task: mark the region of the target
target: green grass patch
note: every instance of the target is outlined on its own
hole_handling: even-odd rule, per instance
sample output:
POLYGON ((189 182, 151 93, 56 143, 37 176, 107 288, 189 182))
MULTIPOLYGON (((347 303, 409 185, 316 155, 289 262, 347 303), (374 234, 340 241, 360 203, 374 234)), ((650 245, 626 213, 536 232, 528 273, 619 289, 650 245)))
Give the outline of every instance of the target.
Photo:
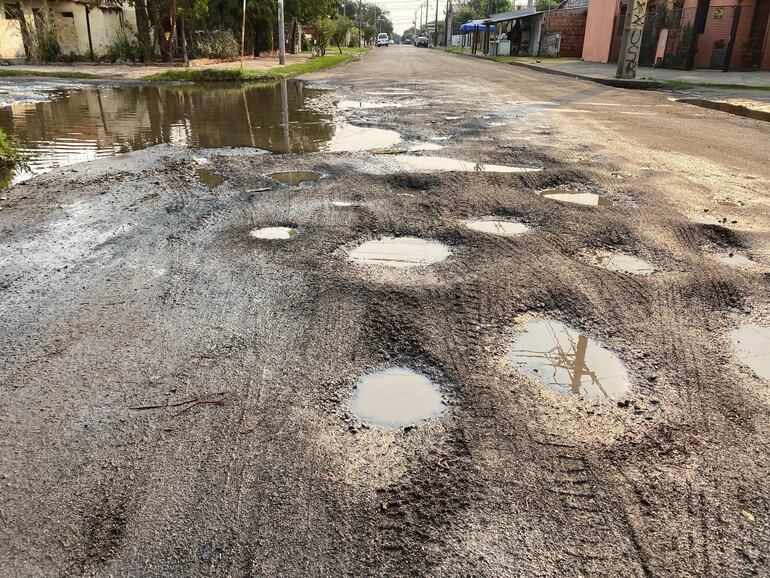
POLYGON ((174 69, 144 77, 144 80, 157 81, 219 82, 251 82, 270 81, 302 74, 310 73, 356 59, 352 49, 344 49, 343 54, 327 52, 325 56, 314 58, 301 63, 261 70, 249 70, 237 68, 227 69, 196 69, 192 68, 174 69))
POLYGON ((673 90, 679 90, 691 88, 708 88, 734 90, 747 90, 770 91, 770 85, 762 85, 758 86, 734 84, 714 83, 694 82, 674 80, 662 80, 661 83, 663 88, 673 90))
POLYGON ((87 73, 63 70, 59 71, 43 71, 24 69, 16 69, 0 68, 0 77, 32 76, 37 77, 69 78, 72 79, 97 79, 102 77, 93 74, 87 73))

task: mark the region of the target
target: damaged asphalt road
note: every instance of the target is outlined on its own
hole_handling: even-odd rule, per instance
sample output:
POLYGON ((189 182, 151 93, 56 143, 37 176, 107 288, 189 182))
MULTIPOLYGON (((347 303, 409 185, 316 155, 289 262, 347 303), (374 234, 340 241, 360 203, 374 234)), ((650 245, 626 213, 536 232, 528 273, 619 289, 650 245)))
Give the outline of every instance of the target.
POLYGON ((394 47, 308 79, 314 85, 335 90, 317 106, 334 106, 334 100, 388 100, 392 87, 403 88, 396 100, 421 99, 412 106, 345 109, 351 123, 396 131, 409 143, 436 143, 444 148, 409 154, 539 170, 520 172, 405 170, 396 155, 349 152, 261 155, 249 149, 190 150, 169 144, 59 169, 4 191, 0 214, 0 488, 0 565, 7 576, 380 575, 502 576, 761 576, 770 573, 769 384, 736 359, 730 329, 745 323, 770 324, 770 218, 767 126, 758 121, 671 102, 664 93, 630 92, 426 50, 394 47), (512 341, 532 318, 558 320, 596 340, 624 365, 632 389, 626 398, 595 401, 553 391, 508 361, 512 341), (444 413, 406 427, 382 428, 359 419, 349 402, 362 375, 401 366, 427 377, 441 393, 444 413), (351 262, 349 251, 384 236, 434 240, 446 249, 433 264, 399 268, 351 262), (606 252, 633 255, 653 265, 656 272, 642 276, 597 266, 606 252), (464 221, 487 216, 524 223, 527 231, 507 238, 472 229, 464 221), (593 207, 541 196, 552 189, 597 194, 613 204, 593 207), (324 178, 285 186, 266 175, 286 171, 315 171, 324 178), (756 267, 733 267, 710 257, 719 251, 745 255, 756 267), (254 236, 253 231, 278 226, 294 231, 281 240, 254 236), (198 172, 202 166, 227 180, 205 183, 198 172), (719 225, 697 222, 704 215, 726 220, 719 225))

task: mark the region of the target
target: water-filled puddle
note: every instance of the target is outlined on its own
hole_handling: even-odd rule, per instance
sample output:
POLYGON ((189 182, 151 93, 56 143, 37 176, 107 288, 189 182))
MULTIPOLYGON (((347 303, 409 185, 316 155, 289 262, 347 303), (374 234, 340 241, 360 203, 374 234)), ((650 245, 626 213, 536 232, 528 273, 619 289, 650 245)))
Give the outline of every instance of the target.
POLYGON ((222 175, 205 168, 201 168, 196 171, 198 178, 208 187, 213 189, 224 183, 227 179, 222 175))
POLYGON ((706 225, 722 226, 726 226, 728 219, 724 217, 717 217, 713 215, 705 213, 703 213, 691 218, 696 223, 706 225))
POLYGON ((289 171, 285 172, 278 172, 267 175, 272 179, 287 185, 296 186, 306 182, 315 181, 321 179, 323 175, 320 173, 312 171, 289 171))
POLYGON ((352 411, 359 420, 371 425, 389 428, 398 428, 410 425, 423 420, 438 417, 446 408, 439 389, 429 378, 405 367, 394 367, 365 375, 357 381, 349 406, 352 411))
POLYGON ((255 239, 270 240, 282 240, 294 238, 297 234, 297 230, 290 227, 278 226, 280 227, 266 227, 252 230, 250 236, 255 239))
POLYGON ((359 203, 358 203, 354 201, 331 201, 331 205, 338 207, 349 207, 358 206, 359 203))
POLYGON ((398 108, 406 106, 412 103, 375 101, 359 100, 354 100, 342 100, 337 103, 337 108, 341 110, 364 110, 386 108, 398 108))
POLYGON ((533 319, 528 322, 521 333, 515 338, 510 347, 508 357, 510 363, 539 378, 546 387, 558 393, 575 395, 588 400, 622 399, 629 393, 631 386, 627 371, 615 354, 573 328, 558 321, 552 320, 533 319))
POLYGON ((594 206, 613 206, 613 201, 594 193, 575 191, 566 191, 553 189, 539 192, 543 197, 558 201, 583 205, 594 206))
POLYGON ((643 276, 649 275, 656 272, 656 268, 650 263, 638 257, 631 255, 619 253, 610 253, 606 254, 600 254, 595 257, 600 267, 613 271, 626 273, 643 276))
POLYGON ((770 327, 751 324, 744 324, 732 330, 730 336, 738 359, 758 376, 763 379, 770 380, 770 327))
POLYGON ((401 169, 417 172, 485 172, 516 173, 533 172, 540 171, 540 168, 513 166, 507 166, 491 164, 477 163, 442 157, 430 156, 396 155, 392 157, 401 169))
POLYGON ((357 263, 401 268, 406 268, 439 263, 452 254, 448 247, 440 242, 427 240, 414 237, 384 237, 379 239, 365 242, 349 252, 349 258, 357 263))
POLYGON ((355 126, 342 122, 331 112, 318 110, 311 105, 326 92, 290 80, 273 85, 255 84, 234 85, 222 83, 175 86, 142 86, 86 89, 58 92, 54 100, 22 103, 3 108, 0 114, 0 129, 18 139, 29 160, 29 169, 18 169, 14 172, 0 170, 0 186, 15 183, 58 167, 142 149, 164 143, 198 149, 230 147, 244 147, 280 153, 302 153, 322 151, 357 151, 393 145, 401 139, 397 132, 381 129, 355 126))
POLYGON ((711 258, 720 263, 733 267, 746 269, 756 267, 757 263, 748 257, 734 253, 718 253, 710 255, 711 258))
POLYGON ((530 230, 528 226, 522 223, 510 220, 503 220, 490 215, 477 219, 465 221, 465 225, 472 230, 489 234, 506 237, 511 237, 523 234, 530 230))

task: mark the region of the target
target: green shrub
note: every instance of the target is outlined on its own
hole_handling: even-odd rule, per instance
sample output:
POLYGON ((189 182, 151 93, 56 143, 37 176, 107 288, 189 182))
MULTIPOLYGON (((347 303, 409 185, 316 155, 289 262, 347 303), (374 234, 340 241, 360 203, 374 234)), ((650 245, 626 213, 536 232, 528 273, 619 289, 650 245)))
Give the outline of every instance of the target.
POLYGON ((20 151, 18 144, 14 138, 7 136, 0 128, 0 169, 5 169, 13 167, 24 162, 24 157, 20 151))
POLYGON ((125 61, 135 61, 142 60, 143 56, 143 51, 138 41, 135 33, 128 26, 123 26, 116 35, 107 49, 104 58, 110 62, 125 61))
POLYGON ((218 59, 232 59, 237 58, 240 54, 240 46, 232 31, 228 30, 217 30, 209 33, 198 40, 196 48, 198 56, 203 58, 218 59))

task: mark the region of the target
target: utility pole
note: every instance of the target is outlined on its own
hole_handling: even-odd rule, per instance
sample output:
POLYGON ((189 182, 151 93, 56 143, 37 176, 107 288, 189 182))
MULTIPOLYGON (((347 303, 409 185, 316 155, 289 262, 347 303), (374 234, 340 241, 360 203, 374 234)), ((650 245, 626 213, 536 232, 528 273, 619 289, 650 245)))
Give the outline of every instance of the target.
POLYGON ((245 35, 246 13, 246 0, 243 0, 242 28, 241 41, 240 66, 241 70, 243 69, 244 53, 245 35))
POLYGON ((428 35, 428 31, 429 13, 429 0, 425 0, 425 29, 426 35, 428 35))
POLYGON ((285 41, 284 18, 284 0, 277 0, 278 18, 279 53, 279 64, 284 66, 286 61, 285 52, 285 41))
POLYGON ((362 0, 359 0, 359 8, 357 16, 358 24, 358 44, 360 48, 362 45, 361 31, 362 25, 361 17, 362 7, 362 0))
POLYGON ((420 22, 420 27, 422 30, 423 22, 423 7, 421 3, 420 6, 420 17, 419 24, 420 22))
POLYGON ((630 0, 625 19, 624 29, 616 73, 616 78, 635 78, 642 38, 648 1, 649 0, 630 0))
POLYGON ((436 0, 435 17, 434 25, 435 29, 434 34, 434 46, 437 47, 439 46, 438 37, 438 16, 439 0, 436 0))

